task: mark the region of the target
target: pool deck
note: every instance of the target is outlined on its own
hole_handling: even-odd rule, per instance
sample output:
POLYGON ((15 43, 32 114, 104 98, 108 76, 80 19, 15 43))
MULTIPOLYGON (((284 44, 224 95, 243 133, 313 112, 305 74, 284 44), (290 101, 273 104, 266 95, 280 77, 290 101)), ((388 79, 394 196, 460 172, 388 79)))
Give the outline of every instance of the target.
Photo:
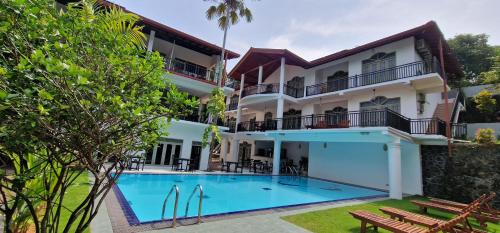
MULTIPOLYGON (((177 220, 177 228, 171 228, 171 221, 148 224, 143 224, 136 226, 130 226, 127 220, 115 194, 112 190, 107 196, 103 205, 91 225, 91 232, 96 233, 113 233, 144 232, 148 233, 159 232, 177 232, 181 233, 198 232, 218 232, 222 233, 229 232, 233 233, 255 232, 269 233, 276 232, 295 232, 300 233, 308 231, 283 220, 279 217, 318 210, 357 204, 386 199, 387 198, 377 198, 366 200, 354 200, 331 202, 293 207, 278 208, 267 210, 247 212, 246 213, 209 217, 204 217, 202 224, 195 224, 193 219, 183 220, 177 220)), ((126 173, 185 174, 191 174, 193 173, 175 172, 166 167, 150 166, 146 166, 144 171, 126 171, 126 173)), ((210 172, 196 171, 195 174, 240 174, 242 173, 210 172)), ((244 171, 244 174, 254 174, 244 171)))

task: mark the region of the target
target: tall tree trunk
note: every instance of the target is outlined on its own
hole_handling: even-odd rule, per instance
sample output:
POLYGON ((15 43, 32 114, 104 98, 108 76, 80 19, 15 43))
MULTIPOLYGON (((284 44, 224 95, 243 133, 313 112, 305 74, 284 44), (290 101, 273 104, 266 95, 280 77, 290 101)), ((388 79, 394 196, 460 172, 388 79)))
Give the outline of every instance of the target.
POLYGON ((222 87, 221 85, 222 83, 223 71, 225 56, 225 50, 227 34, 229 26, 229 10, 226 14, 226 26, 224 29, 224 34, 223 39, 222 50, 219 64, 218 69, 218 74, 217 86, 222 87))

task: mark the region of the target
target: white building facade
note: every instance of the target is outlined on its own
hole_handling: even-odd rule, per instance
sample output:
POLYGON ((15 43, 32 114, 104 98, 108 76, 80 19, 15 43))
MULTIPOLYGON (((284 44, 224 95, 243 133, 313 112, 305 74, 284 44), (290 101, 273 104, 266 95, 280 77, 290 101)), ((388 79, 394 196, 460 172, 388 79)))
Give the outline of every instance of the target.
MULTIPOLYGON (((199 100, 200 104, 197 108, 192 109, 192 114, 179 120, 172 120, 168 127, 168 135, 163 135, 158 142, 145 152, 146 164, 162 166, 172 166, 179 159, 190 159, 190 169, 198 170, 206 170, 210 151, 209 147, 201 148, 202 137, 208 121, 208 115, 206 111, 206 106, 212 90, 218 86, 215 77, 215 70, 222 51, 220 47, 200 39, 141 16, 141 22, 144 26, 143 31, 147 36, 147 51, 157 51, 164 57, 166 74, 165 78, 171 81, 180 90, 199 100)), ((240 55, 226 49, 226 59, 234 59, 240 55)), ((221 122, 221 130, 228 130, 221 122)), ((230 93, 230 89, 225 88, 226 93, 230 93)))
POLYGON ((463 127, 453 123, 449 116, 457 113, 457 101, 452 98, 444 98, 442 93, 448 90, 444 73, 450 78, 462 75, 457 62, 435 22, 430 22, 419 27, 373 42, 311 61, 307 61, 285 49, 271 49, 251 48, 229 74, 235 80, 232 84, 233 92, 227 99, 227 124, 230 130, 225 133, 220 156, 226 161, 239 162, 250 167, 254 161, 269 164, 274 175, 297 172, 303 175, 389 191, 390 197, 399 199, 404 194, 422 194, 422 180, 420 144, 448 144, 448 138, 463 133, 463 127), (450 134, 446 133, 449 124, 450 134))

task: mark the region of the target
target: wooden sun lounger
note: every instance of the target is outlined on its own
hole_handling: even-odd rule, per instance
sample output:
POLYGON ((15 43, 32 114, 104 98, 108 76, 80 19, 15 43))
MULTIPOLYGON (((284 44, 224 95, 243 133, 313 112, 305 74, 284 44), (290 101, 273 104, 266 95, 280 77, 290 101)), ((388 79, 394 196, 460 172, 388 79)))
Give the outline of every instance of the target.
MULTIPOLYGON (((419 207, 422 212, 426 213, 428 208, 437 210, 454 214, 460 214, 465 211, 467 205, 464 207, 460 207, 439 203, 430 201, 426 201, 412 200, 411 202, 419 207)), ((494 192, 486 197, 483 194, 484 200, 481 204, 481 209, 471 214, 481 225, 483 227, 487 226, 486 222, 496 223, 500 222, 500 218, 487 212, 483 212, 482 210, 485 203, 488 203, 494 199, 495 195, 494 192)))
POLYGON ((460 232, 475 232, 470 226, 467 221, 467 217, 471 214, 471 212, 478 208, 481 203, 475 203, 465 213, 462 213, 454 218, 448 221, 439 222, 438 224, 429 229, 418 227, 409 223, 398 221, 390 218, 386 218, 381 216, 364 210, 349 212, 353 217, 361 221, 361 233, 366 233, 367 224, 371 224, 376 230, 378 227, 397 233, 435 233, 440 231, 445 232, 455 233, 460 232))
MULTIPOLYGON (((447 200, 430 197, 430 202, 436 203, 438 204, 447 205, 453 207, 459 208, 463 208, 467 207, 468 204, 461 203, 447 200)), ((493 215, 497 217, 500 217, 500 211, 495 209, 487 202, 480 208, 481 212, 486 213, 493 215)))

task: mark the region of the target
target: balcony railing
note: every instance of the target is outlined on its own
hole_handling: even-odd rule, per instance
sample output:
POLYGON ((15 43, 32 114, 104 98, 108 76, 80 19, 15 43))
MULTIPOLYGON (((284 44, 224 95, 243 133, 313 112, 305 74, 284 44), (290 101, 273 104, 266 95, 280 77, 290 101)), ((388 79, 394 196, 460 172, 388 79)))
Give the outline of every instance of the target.
POLYGON ((214 72, 211 70, 207 70, 207 68, 196 64, 178 59, 171 59, 165 58, 165 65, 166 69, 177 73, 183 74, 190 77, 214 83, 216 83, 215 76, 214 72))
POLYGON ((258 94, 266 94, 279 93, 279 87, 280 87, 279 83, 274 83, 270 84, 261 84, 253 86, 247 87, 243 89, 241 97, 258 94))
MULTIPOLYGON (((435 118, 413 119, 408 118, 396 112, 389 109, 382 109, 380 110, 346 112, 342 112, 326 114, 316 114, 304 116, 294 116, 277 119, 271 119, 263 121, 251 121, 241 122, 238 126, 238 131, 257 131, 278 130, 317 129, 347 128, 356 127, 389 127, 411 134, 436 135, 446 136, 446 124, 443 120, 435 118)), ((465 124, 452 124, 452 138, 463 138, 467 132, 465 124)))
POLYGON ((358 87, 397 80, 422 75, 432 73, 440 73, 439 65, 436 61, 430 65, 427 62, 419 61, 389 68, 373 72, 366 73, 349 77, 340 78, 333 81, 318 84, 306 87, 306 96, 310 96, 358 87))
POLYGON ((225 110, 229 111, 236 110, 238 108, 238 104, 237 102, 235 103, 229 103, 231 104, 227 105, 227 109, 225 110))

